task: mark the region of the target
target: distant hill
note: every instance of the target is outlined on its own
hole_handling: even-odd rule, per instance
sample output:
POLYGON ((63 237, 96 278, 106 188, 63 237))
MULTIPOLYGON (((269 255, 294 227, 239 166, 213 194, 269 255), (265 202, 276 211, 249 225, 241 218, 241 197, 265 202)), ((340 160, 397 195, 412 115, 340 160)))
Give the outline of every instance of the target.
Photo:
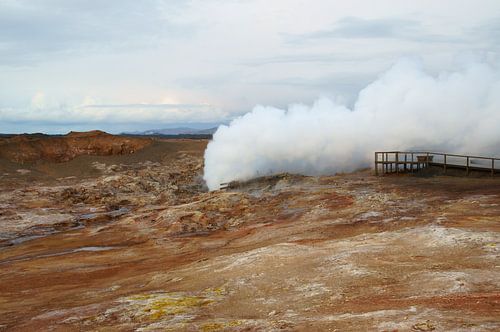
POLYGON ((185 127, 181 127, 177 128, 156 129, 144 131, 126 132, 122 133, 122 135, 134 135, 153 136, 162 135, 168 136, 172 136, 181 135, 179 136, 188 135, 213 135, 217 129, 217 127, 210 128, 206 129, 197 129, 185 127))
POLYGON ((97 130, 85 132, 76 132, 72 131, 65 135, 25 134, 0 137, 0 159, 5 159, 12 162, 19 163, 32 163, 40 161, 59 162, 67 162, 81 155, 106 156, 131 154, 153 143, 152 139, 145 137, 124 137, 110 134, 97 130))

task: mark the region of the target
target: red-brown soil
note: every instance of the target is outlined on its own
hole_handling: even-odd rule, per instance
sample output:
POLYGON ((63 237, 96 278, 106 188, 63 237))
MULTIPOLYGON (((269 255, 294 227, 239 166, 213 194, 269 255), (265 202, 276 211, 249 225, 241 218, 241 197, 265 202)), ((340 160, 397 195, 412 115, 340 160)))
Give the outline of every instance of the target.
POLYGON ((0 139, 0 156, 10 161, 20 163, 31 163, 39 161, 64 162, 71 160, 80 155, 97 155, 101 156, 131 154, 137 151, 152 143, 151 139, 141 138, 136 138, 111 135, 101 131, 92 131, 90 132, 71 132, 67 135, 61 136, 31 135, 19 135, 8 138, 4 138, 0 139))
MULTIPOLYGON (((452 177, 374 176, 368 171, 329 177, 308 177, 285 174, 238 184, 225 191, 206 192, 200 178, 205 141, 156 141, 136 154, 118 157, 97 157, 93 160, 75 158, 95 170, 83 176, 57 177, 61 169, 49 166, 0 177, 0 241, 0 330, 19 331, 403 331, 496 331, 500 329, 500 179, 479 179, 452 177)), ((73 161, 56 165, 75 166, 73 161)))

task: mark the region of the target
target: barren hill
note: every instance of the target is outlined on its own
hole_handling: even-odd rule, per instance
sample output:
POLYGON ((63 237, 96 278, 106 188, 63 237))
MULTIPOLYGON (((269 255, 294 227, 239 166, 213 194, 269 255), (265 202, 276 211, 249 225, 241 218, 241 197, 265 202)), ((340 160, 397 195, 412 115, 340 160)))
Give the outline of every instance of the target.
POLYGON ((150 139, 142 138, 134 138, 119 136, 115 136, 98 130, 87 132, 71 132, 63 136, 33 135, 17 135, 12 137, 0 139, 0 156, 10 161, 21 163, 32 163, 38 161, 42 161, 63 162, 71 160, 80 155, 120 155, 133 153, 152 143, 150 139))

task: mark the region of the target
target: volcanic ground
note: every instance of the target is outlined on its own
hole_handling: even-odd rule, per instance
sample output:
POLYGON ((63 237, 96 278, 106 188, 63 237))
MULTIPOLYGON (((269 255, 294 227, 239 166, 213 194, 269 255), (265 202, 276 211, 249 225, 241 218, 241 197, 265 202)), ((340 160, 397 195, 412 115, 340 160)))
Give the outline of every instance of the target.
MULTIPOLYGON (((413 331, 500 331, 500 178, 394 176, 375 177, 370 170, 334 176, 312 177, 283 174, 232 184, 229 189, 208 192, 202 180, 203 154, 207 140, 182 140, 118 141, 109 138, 116 148, 93 151, 85 142, 85 149, 64 158, 19 159, 19 149, 10 146, 11 153, 0 157, 0 331, 413 331)), ((30 141, 29 152, 40 146, 30 141)))

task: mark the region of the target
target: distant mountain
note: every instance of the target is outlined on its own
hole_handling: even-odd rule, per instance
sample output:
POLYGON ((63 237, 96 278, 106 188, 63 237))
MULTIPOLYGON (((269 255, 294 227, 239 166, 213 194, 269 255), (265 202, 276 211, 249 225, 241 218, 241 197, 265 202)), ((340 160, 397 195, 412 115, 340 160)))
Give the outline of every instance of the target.
POLYGON ((214 128, 202 129, 197 131, 196 134, 199 135, 212 135, 217 131, 218 127, 212 127, 214 128))
POLYGON ((143 135, 147 136, 154 135, 166 135, 170 136, 181 135, 210 135, 214 134, 217 129, 217 127, 210 128, 206 129, 197 129, 185 127, 180 127, 178 128, 174 128, 156 129, 144 131, 127 132, 121 133, 124 135, 143 135))

